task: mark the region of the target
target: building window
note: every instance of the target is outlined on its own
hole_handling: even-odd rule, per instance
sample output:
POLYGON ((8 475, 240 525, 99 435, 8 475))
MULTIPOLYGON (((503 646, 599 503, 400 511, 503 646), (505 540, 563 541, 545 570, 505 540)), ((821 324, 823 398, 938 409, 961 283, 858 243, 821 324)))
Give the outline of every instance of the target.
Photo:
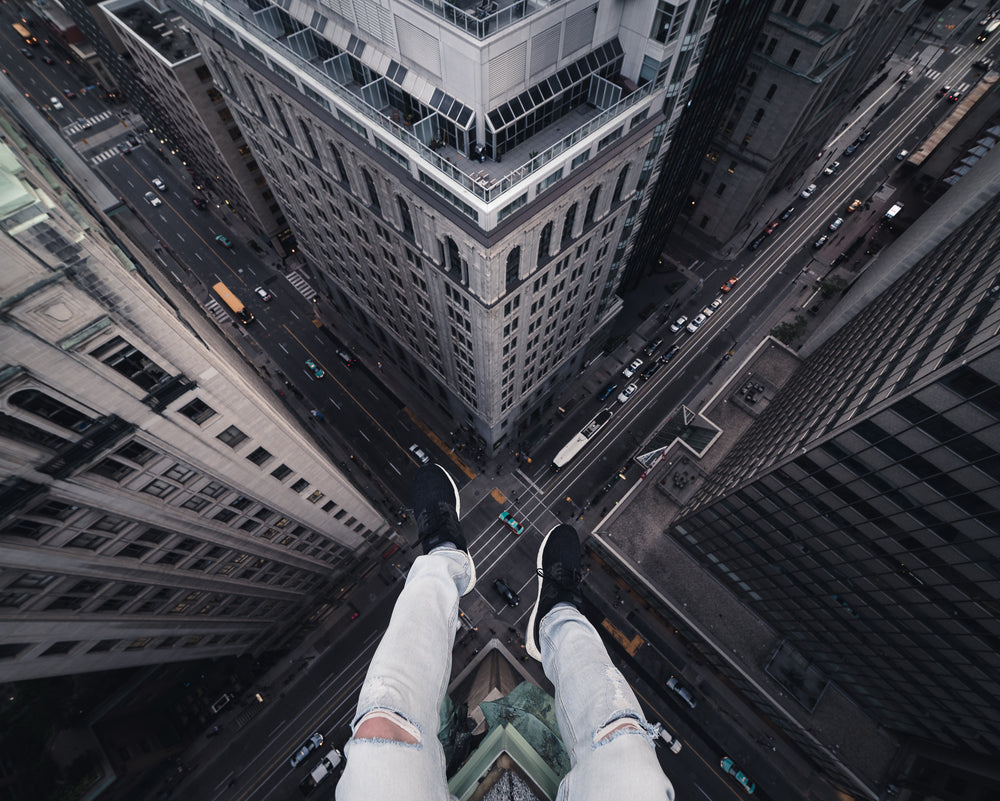
POLYGON ((612 204, 616 204, 620 202, 625 182, 627 178, 630 166, 628 163, 621 170, 616 181, 616 183, 613 194, 612 204))
POLYGON ((600 188, 598 185, 591 193, 588 202, 585 214, 584 226, 591 225, 594 221, 596 209, 600 193, 600 188))
POLYGON ((715 193, 718 196, 722 196, 726 188, 726 184, 723 182, 719 184, 715 193))
POLYGON ((508 254, 506 264, 506 286, 509 287, 517 282, 519 277, 520 260, 521 246, 515 246, 508 254))
POLYGON ((84 599, 79 597, 69 596, 60 596, 51 602, 46 606, 46 610, 77 610, 82 606, 84 599))
POLYGON ((92 425, 93 420, 75 409, 43 393, 33 389, 19 391, 10 396, 10 403, 36 416, 43 418, 56 425, 79 432, 84 431, 92 425))
POLYGON ((407 204, 398 194, 396 197, 398 209, 399 210, 403 232, 412 239, 414 236, 414 230, 410 213, 407 204))
POLYGON ((328 143, 330 152, 334 158, 338 170, 340 181, 350 189, 350 183, 345 168, 344 163, 338 150, 332 143, 328 143))
POLYGON ((377 213, 381 214, 381 208, 380 203, 374 182, 370 174, 367 169, 362 168, 362 173, 365 183, 371 206, 375 209, 377 213))
POLYGON ((108 537, 102 536, 88 532, 83 532, 78 535, 67 543, 67 547, 73 547, 90 550, 96 550, 109 541, 108 537))
POLYGON ((213 516, 215 520, 225 523, 229 522, 238 515, 235 511, 228 509, 222 509, 213 516))
POLYGON ((132 441, 119 448, 115 453, 123 458, 127 459, 138 464, 143 465, 149 461, 156 455, 155 451, 136 441, 132 441))
POLYGON ((129 521, 125 519, 114 516, 107 515, 102 517, 96 522, 90 525, 90 528, 103 532, 114 533, 119 533, 129 526, 129 521))
POLYGON ((164 473, 164 477, 168 478, 181 484, 185 484, 196 474, 194 469, 185 466, 179 463, 176 463, 164 473))
POLYGON ((53 529, 53 527, 32 520, 22 519, 16 521, 5 527, 0 533, 5 536, 10 536, 33 540, 37 540, 53 529))
POLYGON ((199 425, 203 423, 216 414, 214 410, 202 401, 196 398, 191 401, 179 409, 180 413, 199 425))
POLYGON ((176 487, 163 480, 155 479, 141 489, 142 492, 162 499, 166 499, 176 491, 176 487))
POLYGON ((123 338, 116 336, 89 353, 92 357, 100 359, 107 365, 144 390, 148 393, 161 381, 167 376, 166 372, 133 346, 126 342, 123 338))
POLYGON ((170 532, 162 529, 150 528, 145 531, 137 538, 139 541, 150 542, 156 544, 161 543, 168 538, 171 534, 170 532))
POLYGON ((220 498, 227 490, 226 486, 213 482, 209 482, 199 490, 199 493, 214 499, 220 498))
POLYGON ((142 546, 134 543, 130 543, 121 550, 117 552, 116 556, 120 557, 135 558, 140 558, 145 555, 150 551, 150 547, 146 546, 142 546))
POLYGON ((325 498, 325 493, 317 490, 312 493, 307 499, 309 502, 314 504, 319 502, 324 496, 325 498))
POLYGON ((41 656, 63 655, 69 653, 75 646, 79 644, 79 641, 60 641, 54 643, 41 654, 41 656))
POLYGON ((224 431, 217 436, 218 439, 230 447, 234 448, 243 441, 247 439, 247 435, 235 426, 231 425, 224 431))
POLYGON ((105 458, 90 468, 88 472, 108 479, 119 483, 136 470, 128 466, 123 463, 111 458, 105 458))
POLYGON ((104 640, 101 640, 89 649, 88 653, 96 653, 109 651, 120 641, 113 639, 108 639, 104 640))
POLYGON ((824 24, 831 24, 836 16, 839 10, 839 4, 832 4, 831 5, 824 19, 824 24))
POLYGON ((293 492, 299 493, 306 489, 309 485, 309 482, 304 479, 299 479, 290 487, 293 492))
POLYGON ((578 204, 574 203, 569 208, 566 215, 562 231, 561 241, 563 245, 571 239, 573 235, 573 231, 578 204))
POLYGON ((764 98, 768 101, 772 100, 776 92, 777 88, 777 84, 772 84, 769 88, 764 98))
POLYGON ((284 479, 293 473, 293 470, 285 464, 281 464, 271 472, 271 475, 280 481, 284 479))
POLYGON ((48 500, 31 510, 31 515, 64 521, 70 518, 75 512, 79 510, 78 506, 68 504, 54 500, 48 500))
POLYGON ((794 66, 797 60, 801 53, 798 49, 793 49, 790 54, 788 59, 786 63, 789 66, 794 66))
POLYGON ((260 467, 272 458, 272 454, 262 447, 258 447, 245 458, 260 467))
POLYGON ((230 503, 229 506, 242 511, 249 507, 253 503, 252 499, 245 496, 239 496, 230 503))
POLYGON ((539 238, 537 261, 539 265, 549 258, 549 253, 551 237, 553 228, 553 224, 550 220, 541 230, 539 238))
POLYGON ((207 499, 196 496, 193 496, 181 504, 182 508, 195 512, 200 512, 209 505, 210 501, 207 499))

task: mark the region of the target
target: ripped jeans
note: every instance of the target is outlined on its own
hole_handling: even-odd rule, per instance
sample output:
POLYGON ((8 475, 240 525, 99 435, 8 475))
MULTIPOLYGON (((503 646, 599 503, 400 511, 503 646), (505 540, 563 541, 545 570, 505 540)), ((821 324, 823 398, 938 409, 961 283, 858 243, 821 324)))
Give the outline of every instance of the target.
MULTIPOLYGON (((467 558, 458 551, 441 548, 416 559, 397 602, 388 628, 374 656, 363 684, 353 725, 354 732, 372 711, 395 722, 406 735, 403 739, 351 739, 345 747, 346 767, 335 793, 338 801, 448 801, 444 752, 437 737, 440 711, 451 673, 451 653, 457 628, 460 589, 469 583, 467 558)), ((559 786, 559 801, 604 801, 611 798, 626 798, 630 801, 673 801, 675 791, 658 764, 653 741, 659 728, 646 722, 632 690, 610 659, 595 629, 572 604, 558 604, 540 621, 540 642, 544 671, 555 687, 556 717, 572 767, 559 786)))

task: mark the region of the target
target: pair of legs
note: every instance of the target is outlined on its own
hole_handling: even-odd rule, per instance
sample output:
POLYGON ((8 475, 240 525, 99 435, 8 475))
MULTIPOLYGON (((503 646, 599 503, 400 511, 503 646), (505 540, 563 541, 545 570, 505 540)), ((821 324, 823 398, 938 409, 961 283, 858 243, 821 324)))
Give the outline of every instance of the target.
MULTIPOLYGON (((352 737, 345 749, 348 764, 336 791, 338 801, 400 801, 404 799, 447 801, 444 752, 437 737, 440 711, 451 672, 451 653, 457 626, 459 599, 475 585, 475 568, 458 526, 458 494, 449 476, 437 465, 420 470, 414 510, 427 553, 415 560, 362 687, 352 737), (447 477, 449 488, 441 483, 440 475, 447 477)), ((673 801, 673 788, 658 765, 652 740, 657 730, 645 721, 634 694, 609 657, 596 631, 579 611, 579 543, 571 526, 557 526, 546 538, 539 555, 539 593, 526 636, 528 654, 540 659, 555 691, 557 721, 573 767, 560 785, 559 799, 590 799, 627 798, 631 801, 673 801)))

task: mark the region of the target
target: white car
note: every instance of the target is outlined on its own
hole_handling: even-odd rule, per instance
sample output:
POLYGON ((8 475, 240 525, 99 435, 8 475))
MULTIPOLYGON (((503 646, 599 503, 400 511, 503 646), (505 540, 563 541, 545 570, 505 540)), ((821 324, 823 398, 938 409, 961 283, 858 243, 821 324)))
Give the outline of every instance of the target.
POLYGON ((800 192, 800 196, 804 199, 810 198, 817 188, 817 185, 813 183, 809 185, 800 192))
POLYGON ((718 297, 709 305, 713 312, 719 309, 723 304, 724 300, 722 297, 718 297))
POLYGON ((682 745, 679 739, 671 736, 671 735, 661 728, 660 733, 660 737, 674 754, 679 753, 682 749, 682 745))
POLYGON ((831 231, 835 231, 840 228, 844 221, 842 217, 836 217, 830 224, 827 228, 831 231))
POLYGON ((705 321, 707 319, 704 314, 698 314, 687 326, 687 331, 694 334, 705 321))
POLYGON ((429 465, 430 459, 420 447, 415 443, 409 447, 409 451, 424 465, 429 465))
POLYGON ((153 177, 151 181, 155 188, 164 193, 167 189, 166 184, 158 177, 153 177))
POLYGON ((324 741, 323 735, 319 732, 315 732, 309 737, 290 759, 290 765, 293 769, 303 762, 309 755, 313 751, 320 747, 324 741))
POLYGON ((834 161, 824 169, 823 174, 829 176, 834 175, 839 169, 840 165, 840 161, 834 161))
POLYGON ((56 110, 63 110, 64 106, 58 98, 53 96, 54 97, 50 97, 49 103, 52 108, 56 110))
POLYGON ((257 286, 254 290, 255 294, 264 302, 268 302, 272 300, 273 296, 268 290, 261 286, 257 286))
POLYGON ((161 205, 163 201, 160 197, 153 192, 145 192, 144 196, 145 200, 151 205, 155 207, 161 205))
POLYGON ((688 321, 688 318, 685 316, 680 316, 670 327, 671 332, 676 333, 680 331, 685 325, 688 321))
POLYGON ((637 372, 638 368, 642 366, 643 362, 640 358, 636 358, 624 369, 622 375, 627 379, 632 377, 637 372))
POLYGON ((714 314, 714 310, 711 306, 707 306, 701 311, 701 315, 707 318, 714 314))
POLYGON ((631 383, 625 387, 623 391, 618 395, 617 399, 620 404, 626 403, 637 390, 637 384, 631 383))

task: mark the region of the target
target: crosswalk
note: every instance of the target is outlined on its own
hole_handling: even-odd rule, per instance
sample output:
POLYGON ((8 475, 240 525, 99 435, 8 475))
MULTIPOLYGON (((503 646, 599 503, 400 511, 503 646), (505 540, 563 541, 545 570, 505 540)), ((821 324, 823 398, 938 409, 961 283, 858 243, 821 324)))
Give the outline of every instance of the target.
POLYGON ((287 274, 287 279, 297 291, 301 294, 308 300, 312 300, 318 294, 300 274, 296 271, 292 271, 287 274))
POLYGON ((934 83, 942 74, 942 70, 929 70, 926 74, 929 79, 934 83))
POLYGON ((80 118, 64 128, 64 133, 69 136, 80 133, 110 117, 115 113, 111 110, 107 110, 90 117, 84 118, 80 118))
POLYGON ((122 150, 124 143, 120 143, 91 157, 91 163, 95 165, 99 164, 119 154, 122 150))
POLYGON ((205 307, 211 316, 215 318, 220 324, 229 324, 233 323, 233 319, 229 313, 224 309, 220 303, 213 298, 209 298, 209 300, 205 303, 205 307))

